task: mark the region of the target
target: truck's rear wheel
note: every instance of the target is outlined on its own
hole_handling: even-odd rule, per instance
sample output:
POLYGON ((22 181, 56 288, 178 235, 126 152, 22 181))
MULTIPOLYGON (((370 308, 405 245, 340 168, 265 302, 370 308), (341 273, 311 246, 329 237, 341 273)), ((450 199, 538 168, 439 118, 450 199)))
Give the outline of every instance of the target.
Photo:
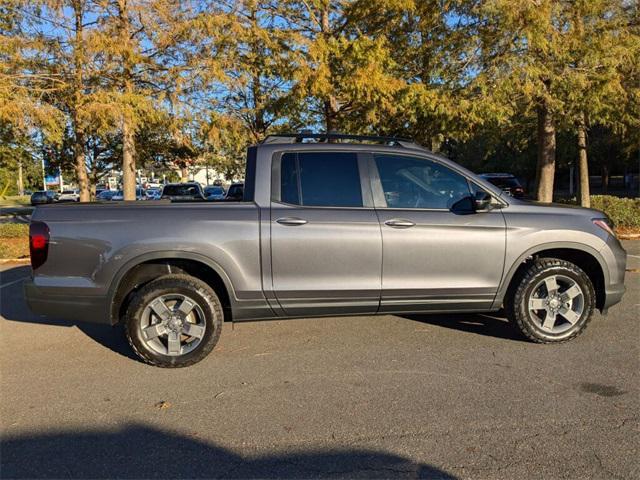
POLYGON ((223 317, 223 309, 217 296, 210 286, 198 279, 187 275, 171 274, 153 280, 136 292, 127 309, 126 318, 126 334, 129 342, 136 353, 145 362, 161 367, 185 367, 198 362, 208 355, 217 343, 221 332, 223 317))
POLYGON ((566 341, 574 338, 583 332, 592 317, 595 303, 595 294, 592 282, 582 269, 568 261, 552 258, 537 258, 516 281, 505 303, 507 314, 509 318, 527 338, 539 343, 557 343, 566 341))

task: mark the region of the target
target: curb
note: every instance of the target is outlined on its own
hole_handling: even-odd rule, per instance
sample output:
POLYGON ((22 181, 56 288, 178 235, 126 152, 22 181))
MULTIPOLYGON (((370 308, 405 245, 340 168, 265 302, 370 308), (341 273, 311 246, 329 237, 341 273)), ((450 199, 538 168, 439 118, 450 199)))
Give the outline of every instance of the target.
POLYGON ((11 263, 23 263, 27 264, 30 263, 30 259, 28 258, 15 258, 13 259, 0 259, 0 264, 11 263))
POLYGON ((640 240, 640 234, 619 234, 618 237, 619 239, 624 240, 640 240))

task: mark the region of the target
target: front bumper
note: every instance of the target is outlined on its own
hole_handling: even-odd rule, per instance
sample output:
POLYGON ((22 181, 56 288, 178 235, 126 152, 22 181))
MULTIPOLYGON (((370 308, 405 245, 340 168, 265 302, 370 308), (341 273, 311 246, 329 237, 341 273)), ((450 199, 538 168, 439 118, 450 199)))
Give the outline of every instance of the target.
POLYGON ((602 311, 603 314, 607 313, 608 308, 620 302, 626 290, 624 283, 626 269, 627 257, 626 252, 617 238, 610 235, 600 252, 606 263, 609 273, 608 279, 605 279, 605 296, 602 311))
POLYGON ((68 321, 111 324, 108 313, 109 311, 106 298, 97 296, 80 296, 71 291, 67 294, 60 294, 58 288, 55 294, 51 292, 49 288, 37 286, 31 281, 26 281, 24 284, 25 299, 30 310, 35 314, 68 321))

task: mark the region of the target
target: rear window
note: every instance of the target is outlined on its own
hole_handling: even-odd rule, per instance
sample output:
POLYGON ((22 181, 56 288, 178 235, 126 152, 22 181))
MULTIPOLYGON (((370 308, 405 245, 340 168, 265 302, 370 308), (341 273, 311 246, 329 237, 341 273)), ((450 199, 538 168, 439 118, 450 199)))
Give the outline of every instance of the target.
POLYGON ((163 195, 176 196, 197 196, 199 192, 196 186, 192 185, 166 185, 163 190, 163 195))
POLYGON ((356 154, 349 152, 302 152, 284 154, 281 160, 281 201, 291 204, 306 206, 350 207, 362 207, 363 205, 359 173, 356 154))

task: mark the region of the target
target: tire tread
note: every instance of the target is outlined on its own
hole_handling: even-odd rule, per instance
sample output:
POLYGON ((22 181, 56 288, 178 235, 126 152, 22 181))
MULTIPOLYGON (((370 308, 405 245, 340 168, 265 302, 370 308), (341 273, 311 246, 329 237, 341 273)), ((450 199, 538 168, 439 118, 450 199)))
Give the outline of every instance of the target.
MULTIPOLYGON (((204 281, 186 274, 168 274, 159 277, 143 286, 136 294, 126 309, 125 334, 129 344, 138 357, 146 363, 161 368, 177 368, 191 366, 201 361, 212 351, 220 337, 224 315, 222 306, 218 297, 212 288, 204 281), (158 360, 136 345, 131 329, 136 328, 135 315, 147 301, 147 296, 151 296, 156 290, 175 286, 178 282, 182 288, 187 288, 198 292, 207 299, 215 315, 214 321, 216 325, 214 334, 202 348, 197 347, 198 354, 193 356, 187 360, 168 362, 158 360)), ((178 360, 180 357, 172 357, 178 360)))
POLYGON ((554 344, 568 342, 579 336, 586 328, 593 318, 595 291, 591 281, 584 271, 574 264, 568 261, 556 258, 546 257, 541 257, 535 259, 527 269, 523 271, 514 281, 515 288, 507 296, 505 303, 505 309, 508 317, 521 334, 531 341, 540 344, 554 344), (586 304, 587 312, 587 318, 571 335, 558 339, 540 336, 529 324, 525 294, 527 289, 537 276, 545 271, 552 269, 567 270, 576 275, 583 281, 588 291, 583 293, 588 297, 586 304))

